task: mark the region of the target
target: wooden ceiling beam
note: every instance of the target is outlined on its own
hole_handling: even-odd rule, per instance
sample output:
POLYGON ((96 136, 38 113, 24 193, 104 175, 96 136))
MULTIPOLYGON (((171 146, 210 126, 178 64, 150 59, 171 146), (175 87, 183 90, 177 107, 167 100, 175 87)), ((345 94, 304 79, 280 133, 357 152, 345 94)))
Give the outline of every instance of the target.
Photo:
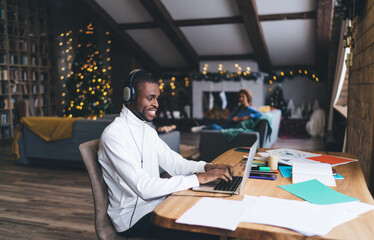
POLYGON ((160 0, 139 0, 142 4, 155 21, 160 27, 175 46, 176 48, 186 60, 188 64, 192 66, 194 69, 199 70, 199 62, 198 57, 196 52, 184 35, 180 29, 175 25, 173 20, 170 14, 160 0))
POLYGON ((213 25, 232 24, 242 23, 242 18, 239 16, 234 16, 232 17, 213 18, 201 19, 196 19, 176 20, 175 22, 176 26, 180 27, 191 26, 196 26, 213 25))
POLYGON ((155 22, 140 22, 138 23, 122 23, 118 24, 119 28, 123 30, 141 29, 148 29, 157 28, 159 27, 157 23, 155 22))
POLYGON ((241 13, 246 31, 249 38, 260 69, 265 72, 271 72, 271 62, 266 44, 264 38, 262 28, 259 19, 256 5, 255 0, 236 0, 239 9, 241 13))
POLYGON ((238 54, 236 55, 205 55, 199 56, 200 61, 219 61, 236 60, 255 60, 255 55, 253 54, 238 54))
POLYGON ((93 0, 83 0, 86 4, 94 10, 103 20, 116 34, 111 35, 114 36, 117 34, 119 36, 121 41, 125 41, 125 42, 135 54, 137 59, 139 59, 149 71, 153 72, 158 73, 160 72, 161 68, 149 54, 142 48, 127 34, 122 30, 120 29, 118 25, 115 21, 97 2, 93 0))
POLYGON ((316 41, 316 60, 317 68, 321 75, 327 74, 328 66, 329 49, 331 40, 332 27, 333 23, 334 7, 334 0, 318 0, 317 3, 317 8, 316 41))
MULTIPOLYGON (((203 19, 196 19, 174 20, 174 25, 178 27, 197 26, 211 25, 234 24, 239 24, 243 23, 242 16, 234 16, 232 17, 209 18, 203 19)), ((278 21, 283 20, 312 19, 316 19, 316 11, 311 11, 309 12, 279 14, 263 15, 259 15, 259 21, 278 21)), ((142 22, 138 23, 125 23, 119 24, 119 27, 124 30, 139 29, 144 29, 159 28, 158 24, 155 22, 142 22)))
POLYGON ((263 15, 259 15, 259 20, 262 21, 273 21, 288 20, 292 20, 315 19, 316 17, 316 11, 311 11, 307 12, 293 13, 281 14, 277 14, 263 15))

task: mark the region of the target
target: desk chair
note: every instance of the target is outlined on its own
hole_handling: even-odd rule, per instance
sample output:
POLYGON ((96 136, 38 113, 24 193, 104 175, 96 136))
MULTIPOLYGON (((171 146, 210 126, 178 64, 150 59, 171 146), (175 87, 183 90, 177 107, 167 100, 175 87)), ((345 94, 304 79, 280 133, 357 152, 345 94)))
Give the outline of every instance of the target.
POLYGON ((95 139, 81 144, 79 145, 79 149, 83 160, 89 175, 94 202, 95 214, 95 229, 98 239, 103 240, 143 240, 139 238, 127 238, 122 236, 117 233, 107 213, 107 209, 109 201, 107 186, 103 178, 102 173, 101 167, 98 161, 98 157, 97 153, 99 149, 99 139, 95 139))

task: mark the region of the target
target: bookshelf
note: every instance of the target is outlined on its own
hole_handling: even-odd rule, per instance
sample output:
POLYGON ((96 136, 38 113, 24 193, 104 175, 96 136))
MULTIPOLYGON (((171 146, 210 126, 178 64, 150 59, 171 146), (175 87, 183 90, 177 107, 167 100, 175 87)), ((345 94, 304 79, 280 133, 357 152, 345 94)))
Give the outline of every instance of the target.
POLYGON ((0 140, 14 137, 14 131, 17 123, 14 118, 14 107, 16 102, 26 99, 33 109, 35 106, 35 114, 41 116, 50 115, 52 106, 50 97, 51 89, 51 80, 53 73, 54 66, 53 47, 53 37, 50 33, 50 27, 47 20, 50 15, 47 0, 0 0, 0 140))

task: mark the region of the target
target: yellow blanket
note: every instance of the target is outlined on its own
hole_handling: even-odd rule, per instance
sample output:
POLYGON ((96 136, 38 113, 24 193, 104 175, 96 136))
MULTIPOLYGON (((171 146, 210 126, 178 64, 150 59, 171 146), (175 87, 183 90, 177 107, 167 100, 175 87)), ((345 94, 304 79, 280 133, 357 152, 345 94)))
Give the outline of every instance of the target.
POLYGON ((36 134, 47 142, 52 141, 68 139, 72 137, 72 127, 74 122, 80 118, 72 118, 50 117, 25 117, 20 120, 20 124, 16 132, 15 136, 13 140, 12 149, 12 153, 17 155, 17 158, 19 158, 18 140, 20 136, 23 126, 25 126, 31 131, 36 134))

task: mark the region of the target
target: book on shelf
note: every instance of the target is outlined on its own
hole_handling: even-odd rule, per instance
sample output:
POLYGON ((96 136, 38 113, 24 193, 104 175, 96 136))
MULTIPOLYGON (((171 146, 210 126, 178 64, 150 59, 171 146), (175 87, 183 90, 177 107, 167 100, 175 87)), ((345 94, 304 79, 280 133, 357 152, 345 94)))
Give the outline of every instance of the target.
POLYGON ((37 65, 37 59, 34 55, 32 58, 31 56, 31 64, 33 65, 37 65))
POLYGON ((0 80, 8 80, 8 71, 4 69, 1 69, 0 72, 0 80))
POLYGON ((44 81, 45 80, 47 79, 48 73, 46 72, 41 72, 40 76, 40 80, 44 81))
POLYGON ((34 103, 35 105, 35 107, 39 108, 43 107, 44 103, 44 98, 43 98, 40 96, 36 98, 34 103))
POLYGON ((17 101, 17 99, 16 98, 12 98, 11 101, 10 105, 10 109, 14 109, 15 104, 17 101))
POLYGON ((29 92, 27 84, 22 84, 22 93, 24 94, 28 94, 29 92))
POLYGON ((1 93, 4 94, 8 94, 8 85, 6 83, 2 83, 1 86, 1 93))
POLYGON ((0 117, 1 123, 2 124, 9 124, 9 117, 8 113, 1 113, 0 117))
POLYGON ((34 71, 32 73, 32 80, 34 81, 38 79, 38 72, 34 71))
POLYGON ((0 63, 1 63, 5 64, 6 62, 6 54, 2 53, 0 55, 0 63))
POLYGON ((11 68, 10 71, 10 79, 17 79, 17 69, 13 68, 11 68))
POLYGON ((28 60, 27 62, 28 59, 27 56, 21 56, 21 64, 23 65, 27 65, 28 64, 28 60))
POLYGON ((0 39, 0 49, 5 49, 5 40, 4 39, 0 39))
POLYGON ((38 84, 33 84, 32 89, 32 93, 36 94, 34 93, 40 93, 40 88, 38 84))
POLYGON ((31 52, 36 53, 36 47, 37 49, 36 44, 36 43, 31 43, 31 52))
POLYGON ((22 92, 20 90, 20 86, 17 84, 12 84, 11 87, 11 92, 12 94, 16 94, 22 92))
POLYGON ((18 57, 16 55, 12 54, 9 56, 9 63, 12 64, 18 64, 18 57))
POLYGON ((4 99, 4 105, 3 109, 9 109, 9 103, 8 99, 4 99))
POLYGON ((17 46, 16 41, 15 39, 9 39, 9 48, 12 50, 17 50, 17 46))
POLYGON ((10 137, 10 127, 8 126, 2 126, 1 128, 1 132, 2 138, 6 138, 10 137))
POLYGON ((28 71, 24 70, 22 70, 20 74, 21 74, 20 80, 21 79, 22 80, 28 80, 28 71))

